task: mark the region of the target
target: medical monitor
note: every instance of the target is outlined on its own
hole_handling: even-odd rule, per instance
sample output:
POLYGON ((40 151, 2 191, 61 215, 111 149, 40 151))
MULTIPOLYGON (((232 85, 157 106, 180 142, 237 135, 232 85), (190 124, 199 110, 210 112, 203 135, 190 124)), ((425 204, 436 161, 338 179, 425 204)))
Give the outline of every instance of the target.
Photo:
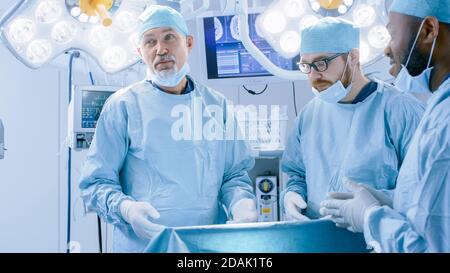
MULTIPOLYGON (((205 80, 224 83, 228 80, 233 79, 233 83, 239 82, 244 84, 247 83, 264 83, 284 80, 274 76, 270 73, 248 52, 239 38, 238 25, 238 16, 232 15, 223 15, 202 17, 199 23, 200 29, 199 33, 203 35, 202 40, 203 52, 205 55, 205 80)), ((259 13, 253 13, 249 15, 249 35, 255 46, 261 50, 275 65, 283 69, 290 70, 298 70, 297 62, 299 61, 299 56, 289 59, 287 59, 278 54, 258 32, 255 23, 259 13)))

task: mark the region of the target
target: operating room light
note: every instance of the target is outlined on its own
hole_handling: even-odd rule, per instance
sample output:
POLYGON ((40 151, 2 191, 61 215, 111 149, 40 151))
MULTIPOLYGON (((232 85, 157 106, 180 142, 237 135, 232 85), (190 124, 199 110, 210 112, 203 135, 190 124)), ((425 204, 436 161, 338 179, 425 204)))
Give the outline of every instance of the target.
POLYGON ((119 13, 116 18, 115 23, 118 29, 123 32, 129 32, 133 31, 136 27, 138 23, 138 19, 137 21, 138 16, 137 15, 127 11, 126 11, 119 13))
POLYGON ((112 47, 106 48, 102 58, 105 65, 106 66, 114 69, 115 68, 122 66, 126 60, 126 54, 125 50, 121 47, 117 46, 112 47))
POLYGON ((287 16, 290 17, 299 17, 304 13, 303 0, 288 0, 284 6, 284 10, 287 16))
POLYGON ((347 11, 347 7, 345 5, 341 5, 340 7, 339 5, 338 12, 341 14, 345 14, 347 11))
POLYGON ((350 6, 353 5, 353 0, 344 0, 343 2, 346 6, 350 6))
POLYGON ((140 45, 139 44, 139 34, 137 33, 135 33, 131 35, 129 39, 129 48, 132 53, 137 54, 137 49, 140 45))
MULTIPOLYGON (((360 28, 361 37, 360 60, 363 65, 367 64, 374 61, 380 57, 383 49, 388 43, 390 39, 388 32, 384 26, 387 20, 386 0, 358 0, 360 1, 348 0, 279 0, 273 2, 261 13, 256 21, 256 29, 261 32, 266 41, 284 58, 292 58, 300 54, 300 47, 301 31, 315 23, 321 18, 328 16, 342 18, 350 21, 360 28), (296 12, 296 16, 292 15, 296 12)), ((271 66, 267 60, 259 61, 265 64, 266 69, 278 72, 277 68, 267 68, 271 66)), ((285 75, 289 77, 283 72, 278 75, 285 75)))
POLYGON ((77 25, 75 23, 71 22, 61 21, 63 22, 59 22, 53 27, 51 35, 52 36, 52 40, 59 44, 64 44, 70 42, 74 39, 78 29, 77 25))
POLYGON ((376 14, 374 9, 371 6, 367 5, 361 5, 357 7, 356 7, 354 11, 353 12, 353 21, 357 26, 361 27, 365 27, 369 26, 373 24, 376 18, 376 14))
POLYGON ((93 16, 89 17, 89 23, 93 24, 97 24, 99 21, 99 17, 97 16, 93 16))
POLYGON ((79 21, 83 23, 84 23, 88 22, 89 18, 89 16, 87 14, 83 13, 79 15, 79 21))
POLYGON ((308 27, 312 25, 319 20, 319 18, 313 15, 307 14, 309 15, 305 15, 300 21, 299 25, 299 29, 301 30, 308 27))
POLYGON ((8 30, 9 38, 15 43, 24 43, 28 42, 32 39, 36 32, 35 25, 33 21, 29 19, 23 18, 19 18, 12 22, 10 26, 9 27, 9 32, 8 30))
POLYGON ((89 38, 89 41, 92 46, 98 48, 103 48, 110 44, 113 38, 113 32, 110 28, 99 25, 92 28, 89 38))
POLYGON ((295 54, 293 55, 294 57, 300 47, 300 35, 295 31, 289 31, 284 33, 281 37, 280 42, 281 49, 285 52, 286 55, 290 55, 295 54))
POLYGON ((321 7, 319 3, 317 2, 313 2, 311 5, 311 6, 314 11, 318 11, 320 8, 321 7))
POLYGON ((55 21, 60 17, 62 10, 62 9, 61 5, 54 0, 44 0, 46 1, 41 1, 36 10, 36 11, 35 15, 38 22, 43 23, 51 23, 55 21))
POLYGON ((279 33, 285 29, 286 25, 286 20, 284 16, 281 11, 273 11, 269 13, 264 17, 264 22, 263 24, 265 29, 269 32, 273 34, 275 34, 279 33))
POLYGON ((83 0, 17 0, 15 5, 5 14, 1 17, 0 26, 0 34, 4 44, 18 59, 29 67, 36 69, 53 60, 59 55, 72 50, 82 50, 95 60, 102 70, 108 73, 115 73, 137 63, 140 59, 136 49, 139 26, 138 16, 148 5, 153 4, 153 0, 98 0, 93 1, 83 0), (106 10, 97 12, 94 7, 88 7, 93 3, 102 3, 106 10), (109 20, 113 21, 109 25, 104 23, 109 20), (84 6, 80 6, 83 1, 84 6))
POLYGON ((26 54, 29 60, 33 63, 42 63, 48 60, 52 52, 52 47, 51 43, 47 40, 41 39, 39 40, 35 40, 30 43, 27 49, 26 54))
POLYGON ((368 38, 369 44, 373 47, 378 49, 382 49, 386 47, 391 39, 390 35, 388 31, 384 25, 379 25, 372 28, 371 29, 368 34, 368 38))
POLYGON ((78 17, 81 13, 81 9, 78 7, 73 7, 70 12, 73 17, 78 17))

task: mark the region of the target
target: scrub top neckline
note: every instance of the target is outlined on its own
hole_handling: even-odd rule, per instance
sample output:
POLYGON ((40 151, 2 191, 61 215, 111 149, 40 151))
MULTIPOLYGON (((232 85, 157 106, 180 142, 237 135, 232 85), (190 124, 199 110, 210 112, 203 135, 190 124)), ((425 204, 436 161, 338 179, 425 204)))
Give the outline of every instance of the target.
MULTIPOLYGON (((377 89, 374 91, 362 101, 360 101, 356 103, 333 103, 323 102, 333 106, 335 106, 341 108, 350 109, 354 109, 358 107, 368 101, 372 100, 375 95, 376 97, 376 94, 381 92, 381 90, 385 87, 383 83, 377 80, 373 80, 370 82, 375 82, 377 85, 377 89)), ((317 100, 321 101, 320 99, 316 98, 314 99, 319 99, 317 100)))
POLYGON ((194 94, 195 93, 197 92, 197 88, 194 88, 194 90, 186 94, 173 94, 159 90, 155 87, 154 88, 153 84, 146 80, 144 80, 144 82, 148 88, 150 93, 154 95, 159 96, 172 100, 178 100, 183 101, 190 100, 194 94))
POLYGON ((347 104, 341 103, 331 104, 338 107, 348 109, 354 109, 359 107, 367 102, 371 100, 379 93, 380 93, 380 88, 382 88, 382 84, 378 84, 377 90, 375 91, 362 101, 358 102, 354 104, 347 104))

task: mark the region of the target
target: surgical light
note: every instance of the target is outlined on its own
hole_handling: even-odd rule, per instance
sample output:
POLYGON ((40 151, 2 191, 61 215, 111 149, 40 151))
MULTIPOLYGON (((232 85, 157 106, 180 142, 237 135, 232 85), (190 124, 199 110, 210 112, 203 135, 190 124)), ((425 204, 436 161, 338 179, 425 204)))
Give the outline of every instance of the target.
POLYGON ((88 22, 89 20, 89 23, 93 24, 97 24, 99 21, 99 17, 95 16, 90 16, 88 22))
POLYGON ((263 25, 266 30, 270 33, 275 34, 282 32, 285 29, 286 25, 286 20, 282 12, 280 11, 274 11, 270 12, 266 15, 265 16, 263 20, 264 21, 263 25))
POLYGON ((139 41, 139 34, 137 33, 135 33, 131 35, 129 39, 129 43, 128 43, 130 51, 135 54, 138 54, 137 49, 139 46, 140 48, 139 41))
MULTIPOLYGON (((305 0, 301 1, 289 0, 275 0, 265 8, 256 21, 256 28, 270 45, 274 49, 282 56, 289 59, 294 58, 300 54, 300 43, 301 31, 305 28, 310 26, 322 17, 336 17, 345 19, 351 21, 360 28, 361 35, 360 36, 360 60, 363 66, 374 62, 379 59, 382 55, 383 48, 388 44, 390 37, 385 27, 387 19, 387 9, 392 0, 305 0), (298 35, 293 35, 294 31, 298 35)), ((251 45, 252 39, 240 36, 240 39, 243 43, 248 51, 272 74, 288 79, 302 78, 302 76, 292 71, 285 70, 276 66, 258 49, 251 45)), ((240 0, 237 2, 239 16, 241 19, 247 17, 249 0, 240 0)), ((247 30, 248 27, 241 27, 247 30)))
POLYGON ((288 0, 284 6, 284 11, 288 17, 300 17, 304 12, 303 0, 288 0))
POLYGON ((69 0, 17 0, 7 13, 3 14, 0 18, 0 34, 4 44, 16 58, 32 69, 36 69, 51 61, 61 54, 71 50, 79 50, 85 52, 94 59, 101 69, 108 73, 114 73, 119 72, 139 62, 140 57, 137 53, 137 34, 141 23, 138 19, 138 15, 142 13, 149 5, 177 3, 179 10, 186 19, 192 18, 209 9, 209 0, 69 0), (111 57, 111 61, 104 59, 111 57))
POLYGON ((353 21, 357 26, 362 27, 366 27, 372 25, 376 19, 376 15, 375 11, 371 6, 367 5, 361 5, 357 7, 356 7, 354 11, 353 12, 353 21))
POLYGON ((112 40, 114 35, 113 31, 109 28, 102 26, 96 26, 92 28, 89 38, 89 42, 93 47, 98 48, 103 48, 110 44, 112 40))
POLYGON ((319 3, 317 2, 313 2, 311 5, 311 6, 314 11, 318 11, 321 7, 319 3))
POLYGON ((127 11, 126 11, 119 13, 116 18, 115 23, 118 29, 123 32, 129 32, 133 31, 136 27, 138 23, 138 15, 127 11))
POLYGON ((87 14, 83 13, 82 12, 78 18, 80 22, 85 23, 89 21, 89 16, 87 14))
POLYGON ((126 59, 126 54, 125 50, 121 47, 117 46, 112 47, 106 48, 104 53, 103 54, 103 61, 105 65, 106 66, 111 68, 114 69, 121 66, 125 63, 126 59))
POLYGON ((24 18, 20 18, 18 19, 17 19, 11 23, 8 29, 9 38, 10 38, 12 42, 17 43, 25 43, 31 40, 35 34, 36 32, 35 24, 32 20, 24 18))
POLYGON ((287 56, 292 55, 293 58, 297 53, 300 47, 300 36, 298 32, 294 31, 288 31, 283 34, 280 39, 280 46, 282 50, 287 56))
POLYGON ((109 11, 113 6, 115 1, 109 0, 79 0, 79 5, 80 9, 84 11, 88 16, 92 17, 96 17, 96 16, 100 17, 100 22, 101 20, 102 25, 106 27, 111 25, 112 24, 112 20, 110 16, 109 11))
POLYGON ((51 23, 56 21, 60 16, 62 12, 62 6, 55 0, 47 0, 43 1, 39 1, 41 2, 38 6, 35 13, 36 19, 38 22, 43 23, 51 23))
POLYGON ((85 51, 97 62, 102 69, 108 73, 115 73, 137 63, 140 59, 134 42, 139 28, 137 17, 148 5, 153 4, 153 1, 112 0, 103 1, 95 0, 90 1, 68 0, 44 0, 40 1, 26 0, 19 0, 8 12, 1 17, 0 22, 1 37, 8 49, 21 61, 29 67, 36 69, 47 63, 66 51, 75 49, 85 51), (104 27, 106 18, 111 18, 113 24, 109 27, 104 27), (98 9, 95 11, 95 6, 103 5, 106 9, 107 14, 98 9), (85 5, 91 5, 88 9, 85 5), (130 40, 133 35, 133 41, 130 40))
POLYGON ((347 11, 348 10, 346 6, 344 5, 342 5, 338 7, 338 12, 341 14, 345 14, 347 11))
POLYGON ((59 44, 64 44, 70 42, 74 39, 77 32, 78 28, 76 24, 72 22, 63 21, 56 24, 55 24, 52 30, 51 36, 53 41, 54 41, 59 44))
POLYGON ((299 29, 301 30, 310 26, 317 22, 319 19, 319 18, 313 15, 308 14, 301 18, 300 22, 299 23, 299 29))
POLYGON ((390 35, 388 31, 384 25, 379 25, 370 29, 369 33, 368 34, 368 38, 369 44, 373 47, 378 49, 382 49, 386 47, 391 39, 390 35))
POLYGON ((78 7, 74 7, 70 10, 70 14, 74 17, 78 17, 81 13, 81 9, 78 7))
POLYGON ((353 0, 345 0, 343 1, 346 6, 352 6, 353 4, 353 0))
POLYGON ((42 63, 48 60, 50 57, 52 53, 52 46, 50 42, 47 40, 41 39, 39 40, 35 40, 31 42, 27 48, 26 53, 27 56, 29 60, 33 63, 42 63))

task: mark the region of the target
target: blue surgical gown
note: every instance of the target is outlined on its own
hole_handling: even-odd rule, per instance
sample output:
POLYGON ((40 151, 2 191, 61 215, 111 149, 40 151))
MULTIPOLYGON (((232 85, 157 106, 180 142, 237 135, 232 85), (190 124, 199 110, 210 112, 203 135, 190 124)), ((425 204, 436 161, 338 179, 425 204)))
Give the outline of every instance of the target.
POLYGON ((380 252, 450 252, 450 79, 447 79, 432 96, 429 100, 425 113, 414 136, 398 177, 394 198, 394 208, 384 207, 376 208, 366 215, 364 230, 366 242, 380 252))
POLYGON ((289 191, 297 192, 306 200, 308 205, 304 214, 312 218, 319 217, 320 202, 325 200, 328 192, 343 192, 347 191, 341 183, 343 177, 347 177, 361 183, 365 183, 377 189, 383 190, 391 196, 396 184, 396 178, 411 139, 423 113, 424 109, 423 104, 411 95, 399 92, 395 87, 382 82, 378 82, 378 88, 364 100, 355 104, 331 104, 315 98, 306 105, 298 117, 294 129, 289 138, 282 160, 282 169, 289 177, 285 190, 281 193, 280 204, 283 208, 284 194, 289 191))
POLYGON ((98 121, 96 132, 83 168, 80 184, 81 195, 87 211, 94 211, 109 223, 114 225, 113 249, 117 252, 142 252, 148 242, 137 237, 130 226, 120 216, 119 203, 125 199, 143 201, 147 201, 157 209, 161 216, 155 223, 171 227, 182 226, 215 224, 220 222, 220 212, 223 204, 229 212, 231 207, 240 198, 255 198, 248 170, 252 168, 254 163, 248 144, 242 140, 230 140, 230 134, 223 135, 223 141, 218 134, 215 140, 207 139, 202 134, 202 129, 211 128, 211 132, 235 128, 235 117, 228 109, 226 99, 220 94, 195 82, 195 90, 187 94, 175 95, 163 92, 145 80, 115 93, 106 103, 98 121), (194 140, 172 138, 172 130, 188 132, 194 140), (177 126, 186 122, 185 127, 177 126))

